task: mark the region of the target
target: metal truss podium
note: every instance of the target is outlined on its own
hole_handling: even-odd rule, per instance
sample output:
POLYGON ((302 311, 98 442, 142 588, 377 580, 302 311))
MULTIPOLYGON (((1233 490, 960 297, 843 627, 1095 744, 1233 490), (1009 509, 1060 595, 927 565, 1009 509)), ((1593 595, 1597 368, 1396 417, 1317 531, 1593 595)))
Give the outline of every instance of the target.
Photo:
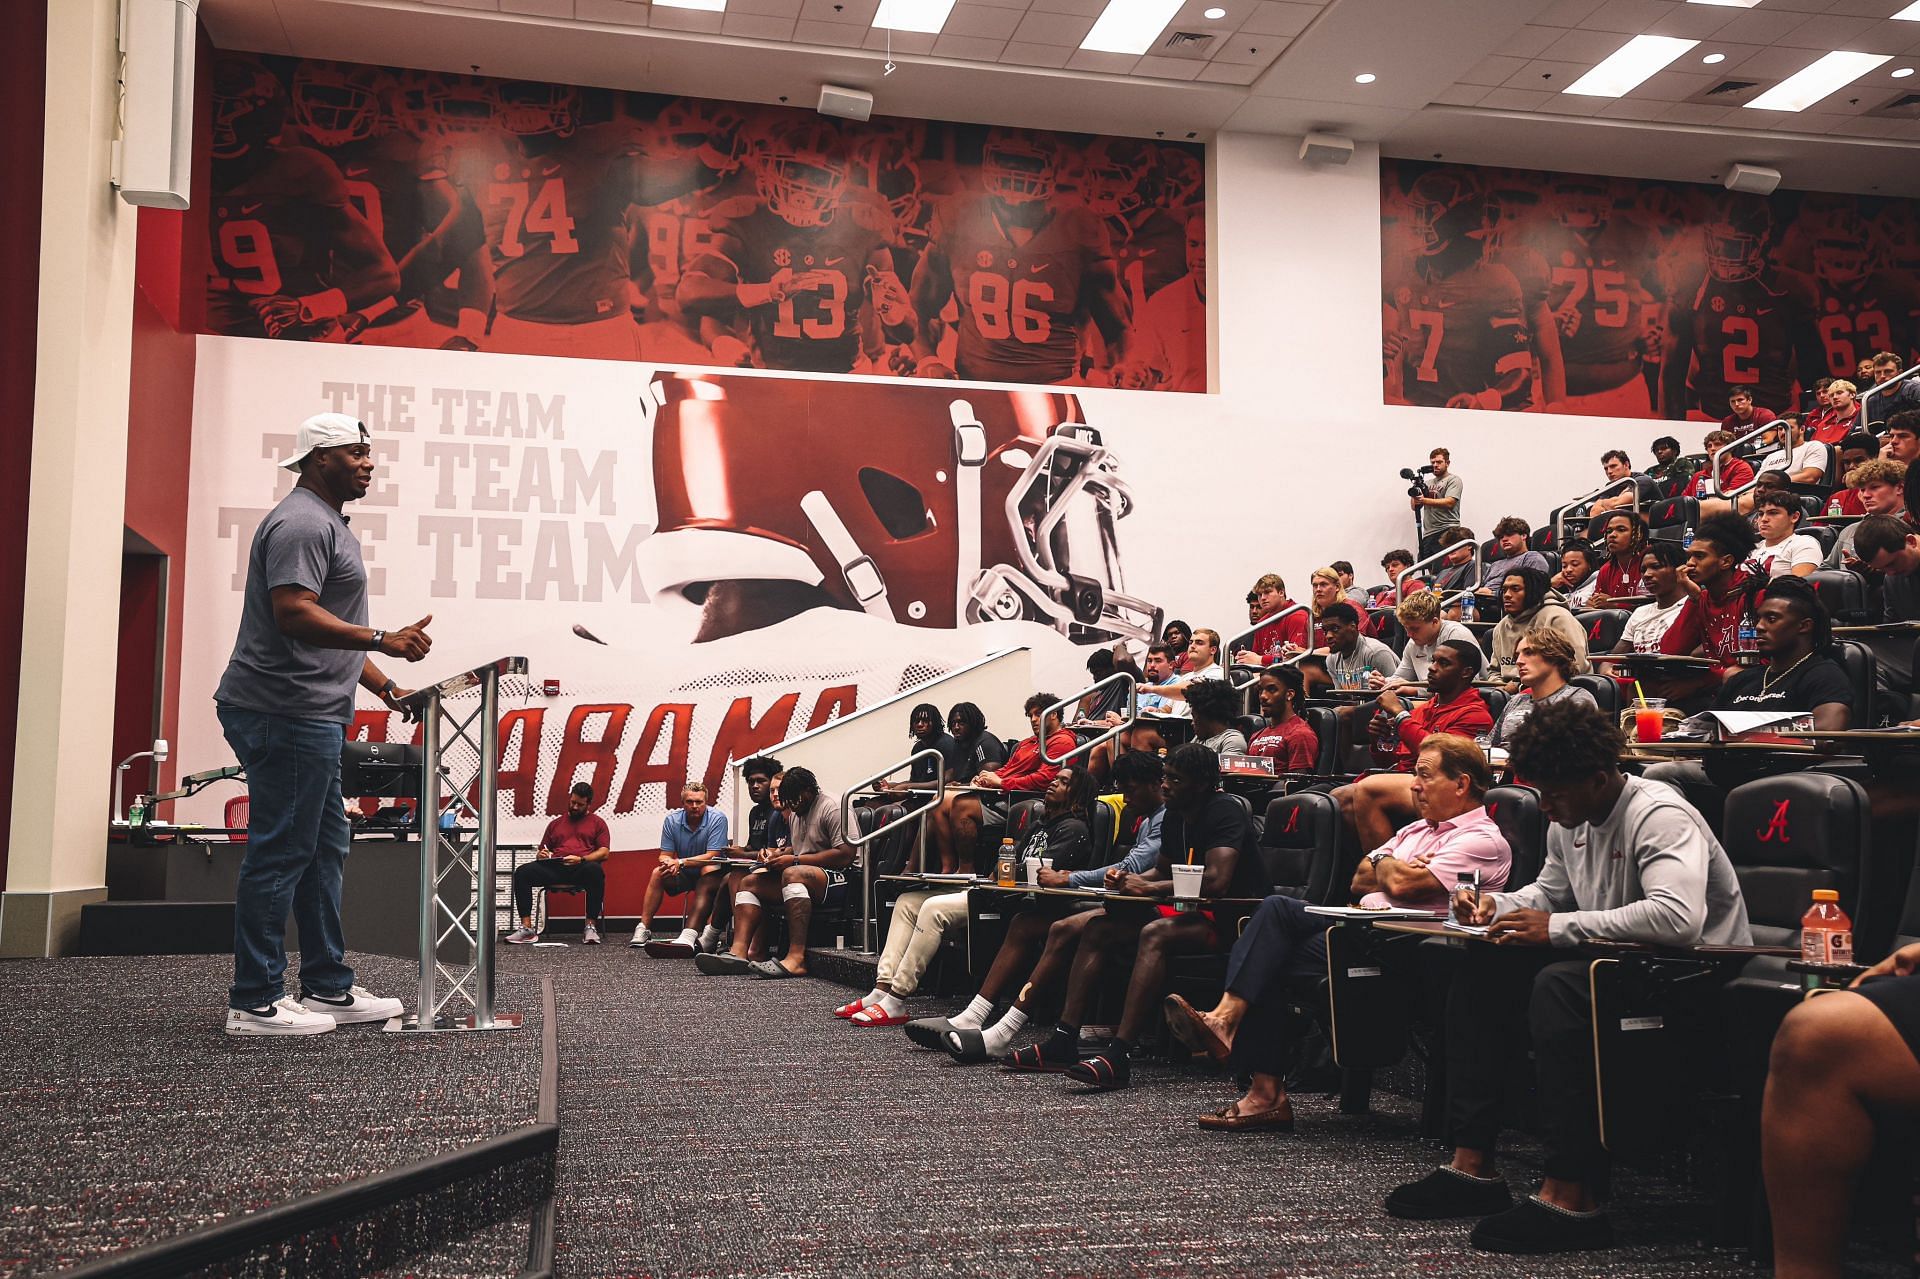
POLYGON ((420 819, 419 976, 415 1010, 386 1023, 388 1032, 519 1029, 521 1014, 498 1012, 493 1005, 497 878, 495 867, 499 697, 502 676, 527 674, 527 659, 508 656, 411 693, 399 706, 420 722, 421 769, 418 810, 420 819), (458 997, 472 1012, 448 1008, 458 997))

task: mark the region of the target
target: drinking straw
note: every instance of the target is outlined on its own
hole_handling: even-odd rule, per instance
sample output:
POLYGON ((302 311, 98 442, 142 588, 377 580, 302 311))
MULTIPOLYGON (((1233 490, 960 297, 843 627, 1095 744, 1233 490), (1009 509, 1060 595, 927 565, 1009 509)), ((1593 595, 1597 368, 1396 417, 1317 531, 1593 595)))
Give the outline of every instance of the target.
POLYGON ((1635 678, 1634 684, 1639 702, 1643 709, 1647 707, 1647 698, 1641 683, 1638 678, 1635 678))

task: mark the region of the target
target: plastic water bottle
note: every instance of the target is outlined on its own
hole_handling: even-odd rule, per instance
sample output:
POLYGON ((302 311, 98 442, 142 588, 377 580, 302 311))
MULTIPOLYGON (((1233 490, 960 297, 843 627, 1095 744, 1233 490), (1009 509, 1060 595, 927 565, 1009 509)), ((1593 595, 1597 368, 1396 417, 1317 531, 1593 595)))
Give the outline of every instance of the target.
POLYGON ((1817 889, 1812 892, 1812 905, 1803 917, 1801 937, 1802 958, 1808 964, 1845 965, 1853 963, 1853 941, 1851 920, 1838 905, 1838 892, 1831 889, 1817 889))
POLYGON ((1682 541, 1683 548, 1690 547, 1694 537, 1694 530, 1692 525, 1686 525, 1683 530, 1682 541))
POLYGON ((1739 627, 1737 647, 1739 652, 1752 652, 1757 651, 1757 630, 1751 618, 1742 619, 1739 627))
POLYGON ((1463 623, 1472 623, 1475 619, 1475 599, 1471 592, 1461 595, 1460 602, 1461 619, 1463 623))

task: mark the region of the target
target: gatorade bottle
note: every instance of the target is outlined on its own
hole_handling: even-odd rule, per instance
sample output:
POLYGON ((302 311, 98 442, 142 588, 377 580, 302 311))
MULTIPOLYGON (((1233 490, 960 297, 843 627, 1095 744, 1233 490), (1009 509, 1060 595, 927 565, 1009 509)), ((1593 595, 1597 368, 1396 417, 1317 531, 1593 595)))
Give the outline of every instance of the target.
POLYGON ((1853 963, 1853 945, 1851 921, 1838 905, 1838 892, 1830 889, 1817 889, 1812 892, 1812 905, 1803 917, 1801 938, 1802 958, 1807 963, 1844 965, 1853 963))
POLYGON ((1015 840, 1009 837, 1002 840, 996 867, 996 883, 1003 887, 1014 887, 1017 879, 1015 840))

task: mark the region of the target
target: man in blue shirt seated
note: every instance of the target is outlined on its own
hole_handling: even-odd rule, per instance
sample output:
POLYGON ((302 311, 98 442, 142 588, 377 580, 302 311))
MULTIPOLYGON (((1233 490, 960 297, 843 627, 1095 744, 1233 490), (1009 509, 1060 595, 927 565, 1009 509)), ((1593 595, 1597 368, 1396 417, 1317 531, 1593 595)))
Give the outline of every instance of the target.
POLYGON ((680 808, 668 813, 663 822, 659 858, 647 888, 640 925, 629 944, 658 957, 691 955, 726 876, 712 863, 729 849, 729 837, 727 816, 709 806, 705 784, 693 780, 682 787, 680 808), (656 938, 651 927, 666 894, 692 894, 684 913, 683 930, 674 940, 656 938))

